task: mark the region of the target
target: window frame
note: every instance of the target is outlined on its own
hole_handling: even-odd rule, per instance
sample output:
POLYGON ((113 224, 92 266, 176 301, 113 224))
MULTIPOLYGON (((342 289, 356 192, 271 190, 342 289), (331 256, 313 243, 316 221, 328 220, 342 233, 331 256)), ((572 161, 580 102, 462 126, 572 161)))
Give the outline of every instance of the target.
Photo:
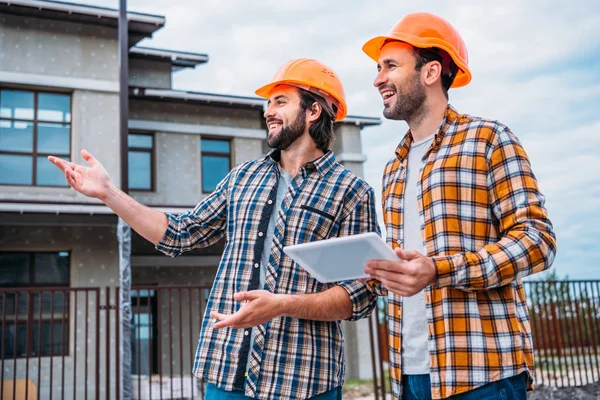
MULTIPOLYGON (((138 192, 146 192, 148 193, 155 192, 156 188, 155 182, 156 178, 156 142, 156 138, 154 132, 140 131, 128 131, 128 140, 130 135, 134 135, 149 136, 152 138, 152 145, 151 149, 139 147, 130 147, 128 143, 128 163, 127 167, 129 171, 129 166, 130 158, 129 156, 131 151, 150 153, 150 162, 151 166, 150 171, 150 188, 146 189, 134 188, 128 187, 128 190, 138 192)), ((130 186, 131 179, 128 179, 128 185, 130 186)), ((130 178, 129 174, 127 178, 130 178)))
POLYGON ((71 91, 36 88, 28 88, 24 87, 0 84, 0 92, 3 90, 8 90, 34 93, 33 115, 33 119, 29 120, 25 119, 0 117, 0 121, 29 123, 33 124, 33 139, 32 152, 23 152, 0 150, 0 155, 28 156, 32 158, 32 179, 31 184, 25 183, 0 183, 0 186, 42 187, 61 188, 68 188, 69 186, 66 182, 62 185, 43 185, 37 184, 37 158, 51 155, 63 158, 67 158, 72 161, 73 137, 73 94, 71 91), (69 153, 61 153, 55 152, 51 154, 48 153, 38 152, 37 148, 38 142, 38 123, 59 124, 63 126, 69 125, 69 153), (67 123, 63 122, 59 123, 55 121, 42 120, 38 119, 39 93, 69 95, 70 99, 70 109, 71 121, 67 123))
POLYGON ((201 192, 204 194, 208 194, 212 193, 215 189, 209 190, 205 190, 205 186, 204 171, 203 164, 204 156, 210 156, 222 158, 227 158, 228 162, 228 173, 232 168, 232 138, 217 137, 209 136, 200 136, 200 163, 201 185, 201 192), (202 145, 202 140, 213 140, 225 142, 229 143, 229 149, 228 153, 217 152, 211 151, 205 151, 202 145))
MULTIPOLYGON (((25 326, 26 342, 26 354, 14 354, 9 357, 19 359, 37 357, 69 356, 71 335, 70 331, 71 305, 70 296, 72 263, 71 250, 60 250, 56 251, 2 251, 3 254, 28 254, 29 262, 28 270, 29 274, 29 281, 27 285, 5 285, 4 288, 14 289, 15 313, 7 314, 5 309, 2 317, 4 330, 9 326, 14 326, 17 334, 20 326, 25 326), (67 281, 62 283, 43 284, 33 282, 35 278, 35 255, 40 253, 53 254, 58 254, 63 252, 68 253, 68 260, 67 281), (40 330, 43 325, 48 323, 52 327, 58 323, 62 324, 62 336, 61 351, 55 352, 51 350, 49 354, 44 353, 38 354, 34 352, 33 343, 34 328, 38 329, 38 338, 42 337, 40 330), (51 293, 52 298, 51 305, 55 300, 56 293, 60 293, 64 296, 62 309, 60 311, 61 316, 56 318, 53 315, 57 312, 53 309, 50 310, 50 317, 42 315, 48 314, 43 312, 43 297, 45 293, 51 293), (18 307, 19 297, 27 293, 27 311, 25 315, 21 314, 18 307), (30 288, 49 289, 31 293, 30 288), (38 294, 39 298, 34 304, 33 294, 38 294), (37 313, 33 310, 36 304, 41 306, 37 313), (26 289, 21 291, 18 289, 26 289)), ((7 299, 7 293, 3 292, 1 301, 4 309, 7 299)), ((4 348, 4 335, 0 344, 0 350, 6 355, 4 348)))

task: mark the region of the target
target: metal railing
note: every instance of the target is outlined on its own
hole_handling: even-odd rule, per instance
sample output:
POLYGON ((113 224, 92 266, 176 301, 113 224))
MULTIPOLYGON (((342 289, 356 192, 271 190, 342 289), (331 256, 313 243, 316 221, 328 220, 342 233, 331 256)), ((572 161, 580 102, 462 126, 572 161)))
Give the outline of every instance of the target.
MULTIPOLYGON (((528 306, 535 353, 535 383, 547 386, 561 387, 580 386, 600 381, 600 280, 566 280, 562 281, 523 281, 528 306)), ((383 317, 372 317, 370 332, 371 349, 375 350, 372 357, 375 399, 385 399, 386 387, 389 383, 389 378, 386 373, 388 367, 387 360, 387 341, 375 332, 387 329, 387 301, 379 310, 383 317)))
MULTIPOLYGON (((118 288, 0 288, 0 399, 118 399, 120 391, 119 313, 118 288)), ((192 374, 193 360, 209 289, 202 286, 132 286, 132 322, 131 326, 132 350, 132 394, 134 399, 203 399, 203 386, 192 374)))

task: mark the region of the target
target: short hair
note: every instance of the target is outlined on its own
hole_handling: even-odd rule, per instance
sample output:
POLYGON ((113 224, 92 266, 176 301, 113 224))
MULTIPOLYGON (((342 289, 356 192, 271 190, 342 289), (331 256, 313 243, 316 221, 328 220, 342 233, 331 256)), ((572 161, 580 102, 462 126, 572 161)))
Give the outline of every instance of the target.
POLYGON ((448 91, 454 80, 458 71, 458 68, 456 64, 447 52, 438 48, 420 48, 412 46, 416 60, 415 69, 418 71, 427 63, 434 61, 438 61, 442 67, 441 81, 443 90, 447 99, 448 97, 448 91))

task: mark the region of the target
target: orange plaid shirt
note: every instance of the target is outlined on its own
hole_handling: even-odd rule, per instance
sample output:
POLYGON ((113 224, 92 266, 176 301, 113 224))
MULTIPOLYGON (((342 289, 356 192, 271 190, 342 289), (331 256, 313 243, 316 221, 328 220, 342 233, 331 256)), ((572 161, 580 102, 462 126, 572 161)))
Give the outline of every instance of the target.
MULTIPOLYGON (((531 330, 521 278, 550 268, 556 253, 555 236, 544 205, 545 199, 540 192, 526 153, 513 133, 498 122, 461 114, 449 105, 444 118, 430 148, 425 155, 417 186, 417 198, 422 225, 421 230, 427 253, 435 262, 437 273, 435 286, 425 288, 432 398, 439 399, 466 392, 491 382, 516 375, 524 371, 529 373, 528 388, 532 389, 534 365, 531 330)), ((396 157, 388 162, 383 175, 383 213, 387 231, 387 242, 394 248, 402 246, 404 240, 403 219, 403 201, 408 152, 413 140, 409 131, 396 149, 396 157)), ((401 398, 402 297, 389 293, 390 370, 394 397, 401 398)))

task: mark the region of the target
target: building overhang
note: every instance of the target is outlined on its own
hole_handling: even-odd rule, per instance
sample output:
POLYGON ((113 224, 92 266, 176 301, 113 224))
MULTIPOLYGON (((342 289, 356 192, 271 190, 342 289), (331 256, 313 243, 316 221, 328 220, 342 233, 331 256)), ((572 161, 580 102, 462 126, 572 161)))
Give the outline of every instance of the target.
POLYGON ((172 72, 176 72, 182 69, 189 68, 194 68, 198 65, 207 63, 210 57, 206 54, 159 49, 136 46, 129 49, 130 59, 137 59, 159 61, 166 61, 170 62, 172 68, 172 72))
MULTIPOLYGON (((82 4, 55 1, 41 0, 0 0, 0 14, 9 14, 55 20, 97 25, 118 29, 118 22, 119 10, 115 9, 82 4)), ((165 24, 165 17, 157 15, 133 12, 128 12, 127 15, 129 26, 129 47, 133 46, 144 38, 151 38, 153 33, 162 28, 165 24)))

